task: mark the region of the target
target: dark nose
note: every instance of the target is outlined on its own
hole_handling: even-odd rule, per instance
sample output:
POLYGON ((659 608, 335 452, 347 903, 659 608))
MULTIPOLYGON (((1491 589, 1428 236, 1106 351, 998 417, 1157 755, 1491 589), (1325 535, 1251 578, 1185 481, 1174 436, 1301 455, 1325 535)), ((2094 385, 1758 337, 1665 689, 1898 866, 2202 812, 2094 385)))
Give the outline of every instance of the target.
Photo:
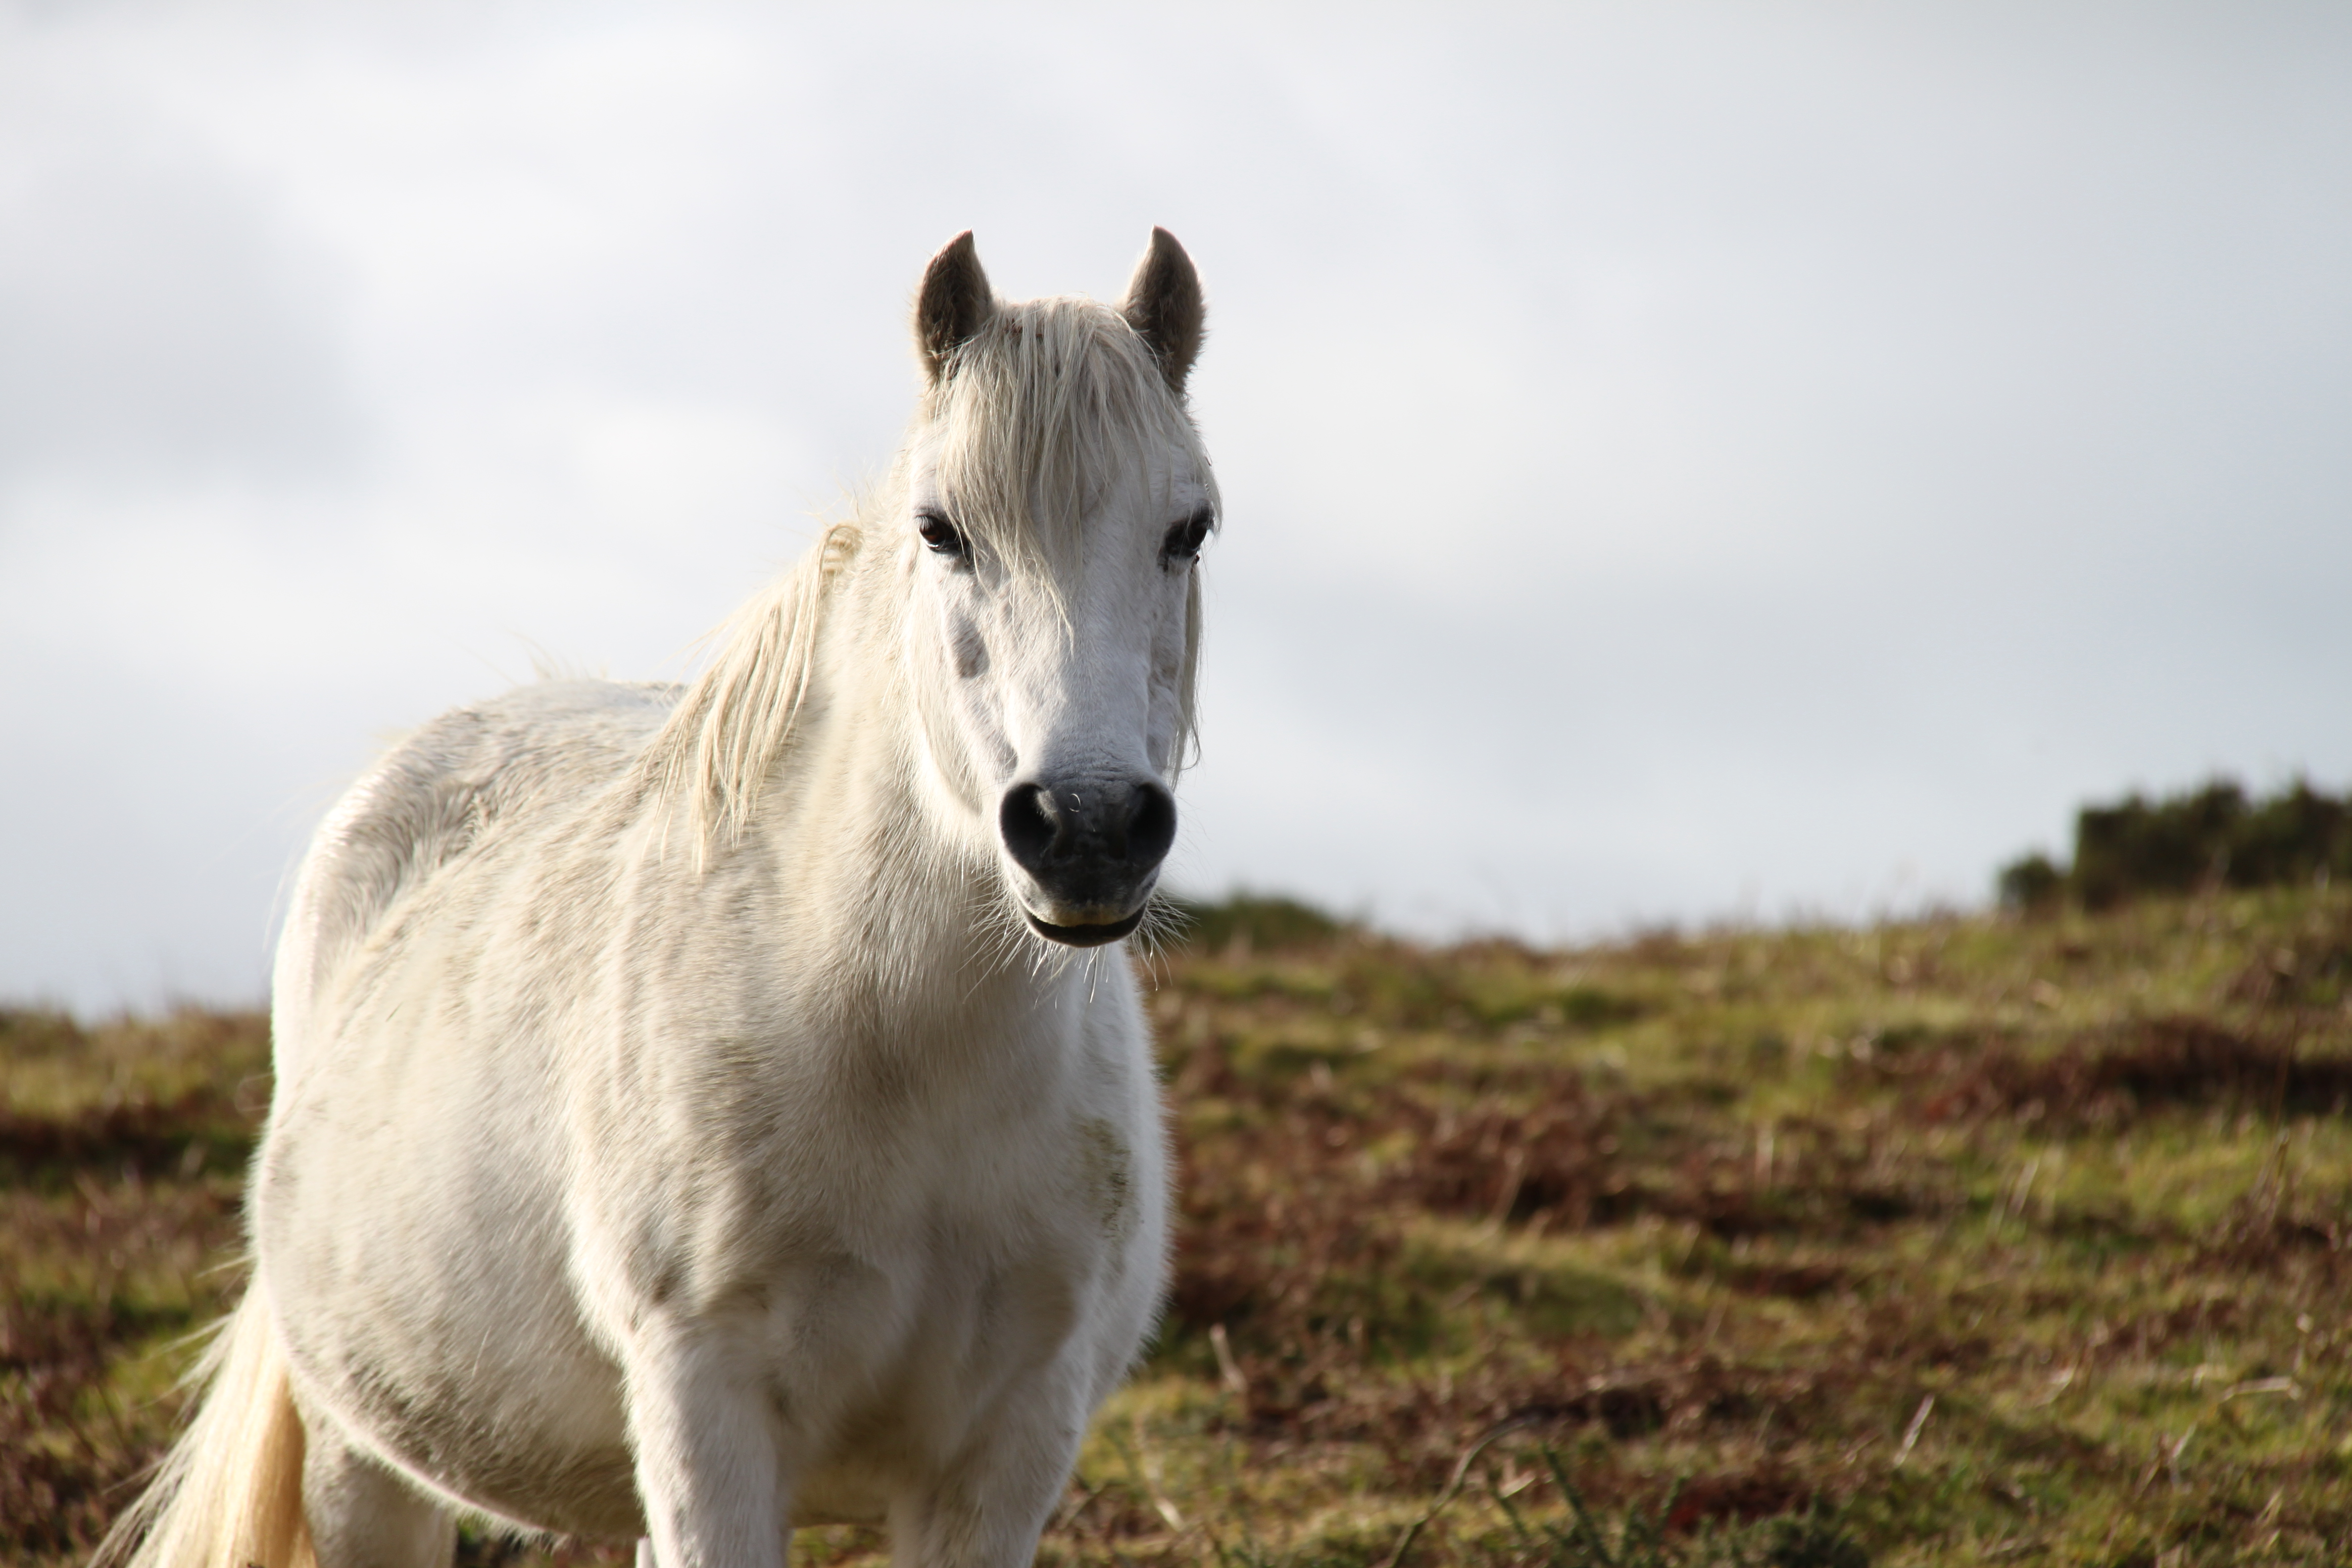
POLYGON ((1127 911, 1146 879, 1168 854, 1175 835, 1176 809, 1171 794, 1154 780, 1139 779, 1123 783, 1026 783, 1007 791, 1000 809, 1000 829, 1010 854, 1050 898, 1068 908, 1127 911))

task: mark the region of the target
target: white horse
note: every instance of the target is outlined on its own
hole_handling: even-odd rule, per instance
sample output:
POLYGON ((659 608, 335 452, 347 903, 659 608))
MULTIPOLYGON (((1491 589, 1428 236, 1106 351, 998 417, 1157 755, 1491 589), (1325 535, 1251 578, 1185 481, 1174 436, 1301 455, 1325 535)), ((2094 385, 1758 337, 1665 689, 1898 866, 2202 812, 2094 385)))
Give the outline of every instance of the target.
POLYGON ((216 1345, 202 1409, 108 1552, 143 1568, 441 1568, 462 1514, 528 1530, 628 1539, 662 1568, 780 1568, 795 1522, 887 1521, 898 1565, 1027 1563, 1094 1409, 1126 1373, 1155 1318, 1166 1277, 1168 1158, 1145 1022, 1120 942, 1141 921, 1176 822, 1171 789, 1190 738, 1200 550, 1218 514, 1215 486, 1183 397, 1203 323, 1197 276, 1177 242, 1158 229, 1123 302, 995 300, 965 234, 931 260, 915 311, 925 390, 888 482, 737 621, 690 688, 551 682, 435 720, 400 745, 332 810, 307 853, 275 968, 276 1095, 250 1188, 255 1277, 216 1345))

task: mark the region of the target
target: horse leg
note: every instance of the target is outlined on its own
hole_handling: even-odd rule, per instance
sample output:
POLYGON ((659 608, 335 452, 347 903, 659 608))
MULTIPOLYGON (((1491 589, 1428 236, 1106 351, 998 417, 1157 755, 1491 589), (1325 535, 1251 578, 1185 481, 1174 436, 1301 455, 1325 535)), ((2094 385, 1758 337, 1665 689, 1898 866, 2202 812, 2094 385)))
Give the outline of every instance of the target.
POLYGON ((1049 1381, 1015 1395, 1015 1407, 985 1426, 981 1436, 920 1490, 897 1499, 889 1513, 893 1568, 1025 1568, 1034 1561, 1042 1531, 1066 1484, 1087 1419, 1085 1402, 1067 1398, 1049 1381))
POLYGON ((648 1325, 629 1348, 626 1370, 629 1417, 652 1559, 662 1568, 784 1568, 787 1513, 775 1419, 764 1377, 742 1370, 759 1364, 755 1356, 739 1350, 721 1329, 673 1321, 648 1325))
POLYGON ((305 1410, 306 1438, 302 1480, 303 1503, 319 1568, 448 1568, 454 1558, 457 1533, 455 1515, 415 1489, 380 1461, 353 1445, 331 1420, 305 1410))

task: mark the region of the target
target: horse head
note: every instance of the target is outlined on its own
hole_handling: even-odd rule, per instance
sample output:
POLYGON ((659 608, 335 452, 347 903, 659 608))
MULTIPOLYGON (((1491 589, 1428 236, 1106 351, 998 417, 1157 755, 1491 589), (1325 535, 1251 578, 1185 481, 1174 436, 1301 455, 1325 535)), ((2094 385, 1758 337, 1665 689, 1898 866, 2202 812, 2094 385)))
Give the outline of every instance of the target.
POLYGON ((1123 938, 1139 923, 1177 828, 1172 788, 1191 737, 1193 674, 1200 626, 1198 557, 1219 515, 1213 476, 1184 402, 1184 383, 1202 337, 1202 299, 1193 266, 1172 237, 1159 229, 1118 307, 1072 297, 1009 303, 993 296, 967 232, 933 258, 919 291, 915 330, 927 383, 909 447, 894 549, 909 595, 905 647, 935 800, 953 830, 996 860, 1005 887, 1031 930, 1055 943, 1087 947, 1123 938))

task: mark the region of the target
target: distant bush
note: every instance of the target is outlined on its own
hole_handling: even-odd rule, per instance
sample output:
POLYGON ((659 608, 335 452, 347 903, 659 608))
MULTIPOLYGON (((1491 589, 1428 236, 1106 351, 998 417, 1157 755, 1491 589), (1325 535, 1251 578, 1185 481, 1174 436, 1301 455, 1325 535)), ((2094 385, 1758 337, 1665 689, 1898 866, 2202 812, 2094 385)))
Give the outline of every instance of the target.
POLYGON ((2036 851, 2003 867, 1997 876, 1997 895, 2000 905, 2007 909, 2031 910, 2044 909, 2055 903, 2065 887, 2066 873, 2045 855, 2036 851))
POLYGON ((2030 854, 2000 869, 1997 893, 2003 907, 2027 911, 2051 907, 2067 897, 2095 911, 2140 895, 2186 892, 2210 887, 2256 888, 2352 875, 2352 797, 2331 797, 2299 779, 2284 792, 2253 802, 2231 781, 2217 780, 2191 792, 2151 801, 2136 793, 2113 805, 2084 806, 2077 815, 2073 863, 2063 869, 2042 854, 2030 854))
POLYGON ((1325 942, 1351 929, 1350 924, 1303 902, 1286 897, 1237 892, 1220 901, 1207 902, 1170 896, 1163 900, 1175 916, 1174 940, 1209 952, 1220 952, 1237 944, 1253 951, 1270 951, 1325 942))
POLYGON ((77 1052, 84 1047, 87 1037, 68 1015, 46 1009, 0 1008, 0 1059, 12 1057, 23 1059, 77 1052))

